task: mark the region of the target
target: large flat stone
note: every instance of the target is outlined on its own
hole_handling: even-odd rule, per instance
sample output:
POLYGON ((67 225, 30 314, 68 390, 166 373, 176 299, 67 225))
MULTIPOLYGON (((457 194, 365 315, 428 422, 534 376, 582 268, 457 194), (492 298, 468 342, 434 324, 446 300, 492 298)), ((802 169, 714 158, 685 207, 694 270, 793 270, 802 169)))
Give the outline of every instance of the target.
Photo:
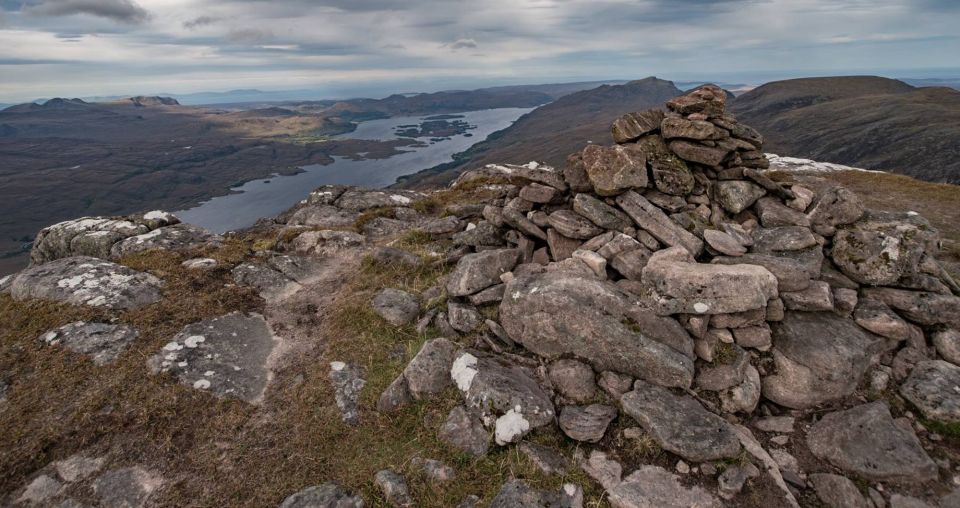
POLYGON ((920 482, 937 479, 938 468, 923 449, 914 433, 897 425, 891 416, 887 405, 883 402, 874 402, 827 414, 818 422, 811 427, 807 435, 807 443, 811 452, 819 458, 827 460, 835 466, 871 481, 920 482))
POLYGON ((642 281, 653 288, 656 294, 658 311, 663 314, 722 314, 748 311, 766 307, 768 301, 778 296, 776 277, 762 266, 749 264, 728 265, 696 263, 692 256, 681 248, 674 247, 654 253, 643 269, 642 281))
POLYGON ((447 288, 448 294, 452 296, 467 296, 499 283, 501 274, 511 271, 520 259, 521 251, 514 249, 500 249, 465 255, 448 278, 447 288))
POLYGON ((138 336, 138 332, 128 325, 88 322, 79 321, 62 326, 43 335, 40 339, 44 342, 51 345, 60 345, 70 350, 90 357, 96 365, 105 365, 114 361, 138 336))
POLYGON ((155 303, 161 299, 162 281, 155 276, 107 261, 85 256, 58 259, 44 264, 31 267, 18 273, 11 281, 10 294, 16 300, 34 298, 54 300, 72 304, 113 309, 131 309, 155 303))
POLYGON ((621 401, 623 411, 637 421, 661 447, 691 461, 700 462, 737 456, 740 452, 740 442, 729 423, 703 408, 701 404, 688 395, 677 396, 665 388, 637 380, 634 390, 623 395, 621 401))
MULTIPOLYGON (((500 308, 501 323, 511 338, 538 355, 551 359, 567 355, 575 355, 591 363, 597 371, 611 370, 642 378, 661 385, 687 387, 692 383, 693 363, 686 355, 655 339, 650 335, 662 335, 659 330, 635 330, 625 322, 636 302, 612 283, 584 275, 564 272, 549 272, 516 278, 508 284, 500 308)), ((655 326, 657 322, 651 321, 645 326, 655 326)))
POLYGON ((926 418, 949 423, 960 423, 960 367, 941 360, 919 362, 914 368, 908 378, 900 388, 901 395, 917 407, 926 418))
POLYGON ((637 193, 631 191, 617 196, 617 205, 633 219, 635 223, 663 243, 670 246, 681 246, 685 248, 694 256, 699 255, 702 251, 704 246, 703 241, 681 227, 667 216, 664 212, 637 193))
POLYGON ((811 407, 824 402, 838 399, 853 393, 862 377, 884 345, 884 341, 859 327, 852 321, 832 313, 820 312, 787 312, 783 320, 773 325, 773 353, 778 372, 763 379, 763 396, 779 404, 796 409, 811 407))

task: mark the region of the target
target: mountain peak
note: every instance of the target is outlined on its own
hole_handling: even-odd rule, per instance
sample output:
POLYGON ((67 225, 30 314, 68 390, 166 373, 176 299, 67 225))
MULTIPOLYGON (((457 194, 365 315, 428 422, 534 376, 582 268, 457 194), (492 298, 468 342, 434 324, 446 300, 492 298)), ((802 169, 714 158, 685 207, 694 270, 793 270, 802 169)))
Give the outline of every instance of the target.
POLYGON ((126 99, 136 107, 169 106, 177 106, 181 104, 177 100, 170 97, 152 96, 137 96, 126 99))

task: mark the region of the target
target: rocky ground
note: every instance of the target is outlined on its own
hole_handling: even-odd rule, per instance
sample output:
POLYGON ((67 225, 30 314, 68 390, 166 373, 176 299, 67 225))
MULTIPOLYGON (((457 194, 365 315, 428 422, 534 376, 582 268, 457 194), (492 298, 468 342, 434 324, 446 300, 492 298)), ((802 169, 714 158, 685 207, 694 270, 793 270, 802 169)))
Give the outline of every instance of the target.
POLYGON ((372 506, 711 507, 715 506, 960 507, 960 289, 942 263, 940 232, 918 213, 870 210, 857 195, 831 180, 768 170, 762 135, 725 113, 725 94, 708 86, 668 102, 668 110, 628 113, 613 124, 614 146, 589 145, 559 170, 540 165, 493 165, 463 174, 449 189, 431 192, 377 191, 331 186, 315 190, 298 206, 243 233, 220 238, 159 211, 136 217, 86 218, 57 224, 39 232, 29 268, 0 281, 0 494, 14 506, 236 506, 343 507, 372 506))

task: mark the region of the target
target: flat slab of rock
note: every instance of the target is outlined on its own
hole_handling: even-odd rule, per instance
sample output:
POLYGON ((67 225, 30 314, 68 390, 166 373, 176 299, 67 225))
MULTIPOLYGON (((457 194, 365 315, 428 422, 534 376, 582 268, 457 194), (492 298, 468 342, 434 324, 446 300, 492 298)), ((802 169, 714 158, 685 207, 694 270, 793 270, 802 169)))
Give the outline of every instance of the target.
POLYGON ((763 396, 779 404, 796 409, 807 408, 824 402, 841 398, 853 393, 862 377, 884 345, 884 341, 859 327, 851 320, 827 312, 787 312, 781 322, 773 325, 773 353, 778 373, 763 378, 763 396))
POLYGON ((692 383, 694 366, 691 359, 670 346, 652 338, 653 333, 637 331, 624 322, 637 303, 612 283, 587 275, 558 271, 519 277, 508 283, 500 309, 501 324, 512 339, 538 355, 550 359, 572 354, 589 362, 598 371, 609 370, 629 374, 661 385, 687 387, 692 383))
POLYGON ((114 244, 111 248, 110 252, 113 257, 118 258, 135 253, 153 249, 176 250, 185 249, 211 242, 218 241, 222 238, 199 226, 184 223, 158 228, 146 233, 126 238, 114 244))
POLYGON ((892 285, 904 276, 915 274, 921 259, 926 253, 936 254, 939 235, 926 220, 918 215, 898 214, 887 212, 868 212, 867 216, 853 224, 841 227, 833 238, 832 258, 837 267, 850 278, 862 284, 877 285, 892 285))
POLYGON ((934 293, 922 291, 915 291, 883 287, 876 288, 863 288, 863 298, 881 301, 892 308, 903 317, 920 325, 931 326, 941 324, 953 327, 960 327, 960 298, 952 295, 934 293))
POLYGON ((511 271, 519 261, 521 254, 519 250, 513 249, 499 249, 470 254, 463 257, 448 278, 447 289, 449 296, 467 296, 500 283, 500 276, 504 273, 511 271))
POLYGON ((718 508, 722 506, 721 502, 700 486, 688 486, 681 483, 681 477, 656 465, 644 465, 626 477, 618 484, 607 490, 611 505, 618 508, 718 508))
POLYGON ((505 483, 490 504, 490 508, 571 508, 582 505, 582 490, 571 484, 566 484, 559 492, 534 489, 521 479, 512 479, 505 483))
POLYGON ((674 222, 665 213, 642 196, 631 190, 617 197, 617 203, 634 221, 639 226, 660 241, 669 246, 682 246, 695 256, 701 253, 704 245, 703 241, 674 222))
POLYGON ((294 212, 287 221, 287 225, 298 225, 325 228, 330 228, 350 226, 354 224, 360 216, 360 212, 345 210, 328 204, 326 205, 312 205, 303 207, 294 212))
POLYGON ((10 293, 15 300, 35 298, 54 300, 72 304, 115 309, 132 309, 155 303, 161 299, 162 281, 155 276, 114 263, 91 257, 79 256, 59 259, 21 271, 11 280, 10 293))
POLYGON ((486 454, 489 448, 491 439, 491 433, 485 429, 480 419, 462 406, 456 406, 451 411, 438 433, 438 439, 460 450, 476 457, 480 457, 486 454))
POLYGON ((418 299, 413 295, 404 291, 392 288, 387 288, 380 291, 372 300, 372 307, 377 314, 391 324, 395 326, 402 326, 413 322, 419 314, 420 306, 418 299))
POLYGON ((352 495, 338 484, 331 482, 309 487, 289 496, 280 504, 279 508, 365 508, 365 504, 359 496, 352 495))
POLYGON ((645 156, 624 146, 606 146, 591 144, 584 148, 581 154, 582 160, 588 177, 596 193, 602 196, 612 196, 634 188, 643 188, 647 186, 648 180, 645 156))
POLYGON ((362 376, 362 371, 360 367, 339 361, 332 361, 327 375, 334 389, 335 402, 341 414, 341 420, 350 425, 357 425, 359 421, 359 401, 361 393, 366 383, 362 376))
POLYGON ((937 479, 938 474, 937 466, 924 451, 912 430, 906 430, 895 423, 886 404, 882 402, 873 402, 842 411, 829 413, 811 427, 807 435, 807 443, 811 452, 819 458, 827 460, 835 466, 872 481, 921 482, 937 479))
POLYGON ((810 482, 813 486, 819 499, 829 508, 871 508, 872 504, 865 499, 856 486, 850 479, 840 475, 824 473, 818 473, 809 475, 810 482))
POLYGON ((658 312, 665 314, 721 314, 742 312, 766 307, 768 301, 778 296, 777 278, 762 266, 747 264, 725 265, 696 263, 690 253, 675 247, 655 252, 643 270, 642 280, 653 287, 656 294, 658 312))
POLYGON ((138 336, 138 332, 130 326, 121 324, 93 323, 78 321, 50 331, 39 338, 48 345, 60 345, 70 350, 90 357, 96 365, 105 365, 114 361, 138 336))
POLYGON ((188 325, 147 362, 154 372, 171 372, 181 384, 208 391, 221 398, 232 398, 254 403, 258 401, 266 387, 268 378, 267 361, 277 341, 264 318, 260 315, 235 312, 188 325))
POLYGON ((92 485, 95 494, 105 507, 144 507, 155 491, 162 487, 164 481, 160 476, 139 466, 134 466, 110 471, 97 478, 92 485))
POLYGON ((461 352, 457 356, 451 369, 451 376, 461 393, 466 406, 481 412, 486 418, 495 418, 495 439, 499 445, 518 441, 530 431, 553 422, 555 417, 555 410, 549 396, 537 383, 532 374, 522 367, 507 362, 499 358, 467 352, 461 352))
POLYGON ((901 395, 917 407, 926 418, 949 423, 960 423, 960 367, 941 360, 919 362, 914 368, 906 381, 901 385, 900 390, 901 395))
POLYGON ((414 399, 423 400, 442 391, 451 384, 450 370, 459 346, 448 339, 438 338, 426 342, 415 356, 403 370, 403 375, 410 393, 414 399))
POLYGON ((718 416, 708 411, 692 397, 675 395, 665 388, 637 381, 634 390, 623 395, 621 401, 623 411, 637 421, 661 447, 680 456, 689 461, 700 462, 737 456, 740 452, 740 443, 730 424, 718 416))
MULTIPOLYGON (((57 223, 42 229, 34 240, 30 257, 33 264, 41 264, 66 257, 87 256, 105 259, 110 256, 112 246, 119 241, 129 237, 149 232, 152 228, 145 223, 121 218, 85 217, 57 223)), ((173 216, 171 221, 177 221, 173 216)))

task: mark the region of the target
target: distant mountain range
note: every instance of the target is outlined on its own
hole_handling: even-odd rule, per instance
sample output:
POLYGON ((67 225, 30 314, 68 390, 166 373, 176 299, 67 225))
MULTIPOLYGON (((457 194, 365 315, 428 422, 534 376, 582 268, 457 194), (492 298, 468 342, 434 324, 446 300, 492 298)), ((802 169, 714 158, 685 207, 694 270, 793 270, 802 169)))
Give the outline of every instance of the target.
MULTIPOLYGON (((928 181, 960 183, 960 91, 944 87, 918 87, 893 79, 857 76, 795 79, 768 83, 731 100, 728 106, 732 112, 766 136, 765 150, 775 153, 905 174, 928 181)), ((623 112, 659 107, 666 99, 680 94, 681 90, 671 82, 651 77, 622 85, 606 86, 569 95, 528 113, 513 125, 457 156, 456 162, 429 169, 401 180, 399 186, 423 187, 449 182, 460 171, 492 162, 523 163, 534 160, 562 166, 566 157, 590 142, 610 143, 609 124, 623 112)))

